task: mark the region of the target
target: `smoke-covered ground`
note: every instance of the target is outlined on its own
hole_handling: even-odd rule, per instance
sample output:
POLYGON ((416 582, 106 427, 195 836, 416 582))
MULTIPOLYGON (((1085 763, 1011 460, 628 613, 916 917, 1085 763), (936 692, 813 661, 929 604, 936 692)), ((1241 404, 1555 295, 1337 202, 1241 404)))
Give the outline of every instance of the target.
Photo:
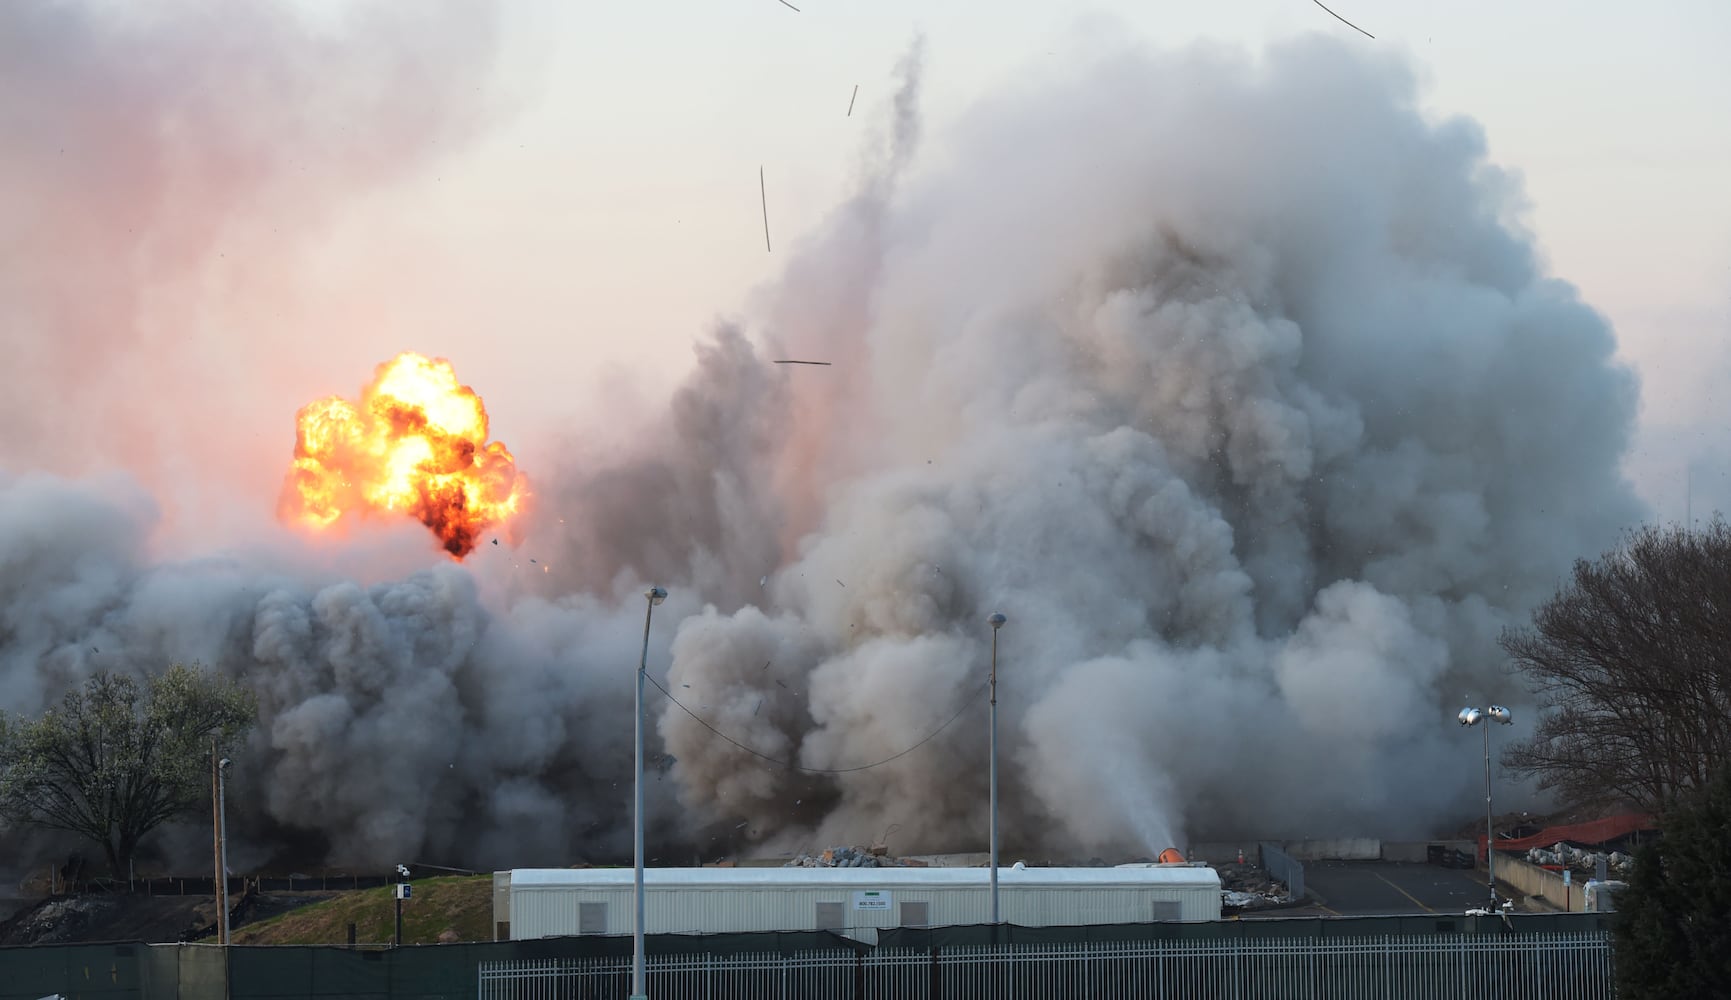
MULTIPOLYGON (((1519 701, 1494 640, 1550 592, 1571 559, 1596 553, 1643 513, 1620 472, 1638 395, 1605 322, 1542 268, 1520 222, 1519 184, 1486 162, 1483 137, 1469 121, 1427 121, 1405 65, 1314 40, 1258 53, 1113 47, 1079 63, 1068 81, 994 93, 922 152, 917 51, 862 163, 858 194, 792 251, 783 278, 757 294, 744 318, 702 337, 693 374, 646 431, 575 451, 566 469, 528 469, 539 496, 520 551, 487 545, 463 566, 440 561, 427 535, 423 571, 390 578, 369 555, 402 559, 403 533, 353 550, 366 581, 279 545, 166 562, 150 555, 154 501, 125 480, 71 480, 40 474, 16 451, 0 481, 0 708, 34 713, 95 669, 153 670, 173 657, 212 664, 258 688, 262 720, 230 786, 239 865, 276 855, 378 865, 410 859, 479 867, 623 856, 629 842, 631 670, 639 654, 646 582, 670 588, 650 638, 651 673, 708 724, 765 756, 836 774, 791 771, 735 747, 653 692, 652 853, 668 858, 872 840, 894 824, 897 851, 979 849, 986 827, 984 682, 998 610, 1005 842, 1043 855, 1153 851, 1198 836, 1423 835, 1467 812, 1478 774, 1451 716, 1464 699, 1519 701), (922 741, 967 702, 975 705, 913 753, 861 770, 922 741)), ((9 342, 48 343, 55 315, 21 282, 0 314, 9 342)))

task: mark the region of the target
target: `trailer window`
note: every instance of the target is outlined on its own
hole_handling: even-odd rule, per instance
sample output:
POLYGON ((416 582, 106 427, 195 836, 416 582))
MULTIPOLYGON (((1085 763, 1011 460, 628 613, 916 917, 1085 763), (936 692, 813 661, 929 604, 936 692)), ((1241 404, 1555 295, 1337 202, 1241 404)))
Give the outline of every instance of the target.
POLYGON ((607 929, 607 918, 606 914, 607 906, 606 902, 580 902, 579 907, 579 934, 605 934, 607 929))
POLYGON ((929 925, 929 903, 925 901, 901 901, 899 905, 899 924, 903 927, 923 927, 929 925))
POLYGON ((1181 919, 1181 904, 1176 901, 1151 901, 1151 921, 1176 921, 1181 919))
POLYGON ((841 930, 845 928, 845 922, 843 914, 843 904, 839 902, 818 902, 816 906, 816 930, 841 930))

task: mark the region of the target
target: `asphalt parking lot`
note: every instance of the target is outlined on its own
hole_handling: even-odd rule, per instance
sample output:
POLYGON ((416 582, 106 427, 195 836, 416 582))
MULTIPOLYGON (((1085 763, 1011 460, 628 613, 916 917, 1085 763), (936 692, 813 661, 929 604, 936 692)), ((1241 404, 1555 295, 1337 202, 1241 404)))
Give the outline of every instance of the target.
POLYGON ((1482 872, 1445 868, 1420 863, 1323 861, 1304 864, 1305 883, 1312 901, 1306 905, 1244 915, 1260 917, 1403 915, 1438 913, 1461 913, 1470 908, 1486 905, 1488 894, 1482 872))

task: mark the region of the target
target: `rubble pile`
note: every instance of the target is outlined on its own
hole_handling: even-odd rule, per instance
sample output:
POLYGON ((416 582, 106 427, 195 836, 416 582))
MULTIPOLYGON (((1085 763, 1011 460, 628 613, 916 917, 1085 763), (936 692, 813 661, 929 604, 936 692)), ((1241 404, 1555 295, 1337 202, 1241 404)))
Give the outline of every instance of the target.
POLYGON ((4 936, 8 943, 48 944, 78 941, 86 930, 119 910, 119 902, 110 897, 82 897, 49 900, 30 910, 23 912, 7 923, 4 936))
POLYGON ((1606 853, 1589 851, 1560 842, 1550 849, 1530 848, 1526 855, 1526 860, 1533 864, 1544 866, 1560 866, 1575 871, 1594 872, 1600 859, 1605 860, 1609 871, 1621 875, 1629 875, 1633 869, 1633 859, 1630 855, 1616 851, 1606 853))
POLYGON ((923 863, 889 857, 886 849, 880 846, 867 847, 851 846, 829 848, 816 855, 802 854, 787 862, 784 867, 828 868, 837 867, 924 867, 923 863))
POLYGON ((1285 884, 1274 879, 1265 869, 1251 863, 1227 863, 1214 866, 1222 879, 1222 907, 1227 911, 1261 908, 1288 903, 1291 899, 1290 891, 1285 884))

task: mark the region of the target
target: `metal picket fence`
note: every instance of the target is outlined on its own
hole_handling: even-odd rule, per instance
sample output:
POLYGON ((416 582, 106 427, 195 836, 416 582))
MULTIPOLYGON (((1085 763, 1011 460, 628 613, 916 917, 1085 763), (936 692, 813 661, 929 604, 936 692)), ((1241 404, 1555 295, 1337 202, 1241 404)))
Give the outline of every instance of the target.
MULTIPOLYGON (((812 997, 865 1000, 932 1000, 1155 996, 1179 1000, 1387 1000, 1530 1000, 1554 997, 1576 1000, 1610 1000, 1612 993, 1610 937, 1605 931, 1501 935, 1390 935, 1357 937, 1189 939, 1112 943, 987 945, 931 949, 833 950, 780 954, 650 956, 645 967, 651 996, 785 1000, 812 997)), ((610 1000, 629 995, 630 958, 489 961, 479 966, 479 997, 485 1000, 610 1000)))

